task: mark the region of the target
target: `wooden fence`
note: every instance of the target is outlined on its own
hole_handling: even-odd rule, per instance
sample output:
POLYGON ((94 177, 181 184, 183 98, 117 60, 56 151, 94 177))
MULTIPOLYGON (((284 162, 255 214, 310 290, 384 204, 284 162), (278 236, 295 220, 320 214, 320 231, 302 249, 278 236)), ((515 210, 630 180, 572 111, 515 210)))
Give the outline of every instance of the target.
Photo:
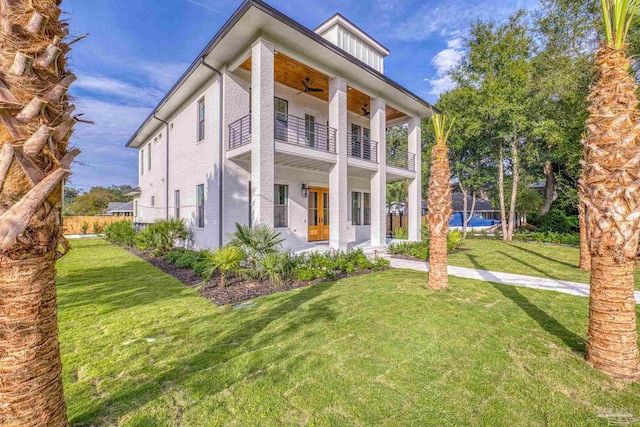
POLYGON ((129 221, 133 221, 133 217, 101 216, 64 216, 62 220, 64 234, 91 234, 102 233, 105 226, 117 222, 125 220, 129 221), (86 226, 86 231, 82 229, 86 226))

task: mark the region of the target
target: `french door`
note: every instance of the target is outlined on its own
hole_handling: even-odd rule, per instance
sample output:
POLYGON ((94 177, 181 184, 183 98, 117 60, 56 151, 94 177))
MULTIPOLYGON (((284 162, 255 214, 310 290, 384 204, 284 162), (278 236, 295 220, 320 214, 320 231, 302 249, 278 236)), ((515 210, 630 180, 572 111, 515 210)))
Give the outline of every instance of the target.
POLYGON ((310 187, 308 195, 308 241, 320 241, 329 240, 329 188, 310 187))

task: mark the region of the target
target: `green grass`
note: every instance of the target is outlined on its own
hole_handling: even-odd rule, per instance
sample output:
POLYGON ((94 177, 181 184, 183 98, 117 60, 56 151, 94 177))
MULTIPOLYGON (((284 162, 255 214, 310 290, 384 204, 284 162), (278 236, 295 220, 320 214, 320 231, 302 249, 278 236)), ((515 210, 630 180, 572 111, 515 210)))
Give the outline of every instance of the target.
POLYGON ((436 292, 425 289, 426 274, 410 271, 392 270, 259 298, 253 307, 234 310, 229 307, 219 308, 145 262, 101 240, 75 240, 72 252, 59 263, 60 329, 64 368, 64 383, 70 419, 74 425, 176 426, 401 425, 603 425, 608 414, 625 414, 640 420, 640 385, 613 381, 588 366, 583 360, 589 300, 557 293, 502 286, 451 277, 451 291, 436 292))
MULTIPOLYGON (((585 283, 589 283, 589 272, 578 269, 579 259, 579 249, 574 247, 548 244, 513 242, 509 243, 497 240, 468 239, 463 242, 463 251, 450 255, 449 260, 450 265, 542 277, 585 283)), ((640 268, 636 270, 635 279, 636 289, 640 290, 640 268)))

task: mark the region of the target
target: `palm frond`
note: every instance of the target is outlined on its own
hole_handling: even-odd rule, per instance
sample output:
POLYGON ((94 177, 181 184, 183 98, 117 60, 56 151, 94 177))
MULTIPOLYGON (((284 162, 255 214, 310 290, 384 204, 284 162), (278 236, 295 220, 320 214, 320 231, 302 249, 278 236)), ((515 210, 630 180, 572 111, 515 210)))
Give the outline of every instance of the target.
POLYGON ((601 0, 602 16, 605 29, 605 33, 607 45, 616 49, 622 49, 627 39, 627 37, 633 18, 638 11, 640 0, 601 0))

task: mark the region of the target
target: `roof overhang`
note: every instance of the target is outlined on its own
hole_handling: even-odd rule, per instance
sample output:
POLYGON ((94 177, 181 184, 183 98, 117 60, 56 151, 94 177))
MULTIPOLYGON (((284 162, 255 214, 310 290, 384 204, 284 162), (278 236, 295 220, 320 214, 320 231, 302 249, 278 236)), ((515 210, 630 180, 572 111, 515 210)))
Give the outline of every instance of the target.
POLYGON ((206 64, 218 70, 237 58, 239 52, 245 52, 258 37, 263 37, 275 44, 277 48, 281 46, 289 52, 299 52, 299 57, 322 58, 323 70, 329 70, 333 76, 340 76, 347 79, 349 84, 373 96, 378 96, 394 107, 416 117, 425 118, 438 111, 426 101, 309 29, 298 23, 260 0, 245 0, 209 43, 147 118, 125 146, 138 148, 164 125, 159 119, 168 120, 195 92, 216 75, 206 64))

